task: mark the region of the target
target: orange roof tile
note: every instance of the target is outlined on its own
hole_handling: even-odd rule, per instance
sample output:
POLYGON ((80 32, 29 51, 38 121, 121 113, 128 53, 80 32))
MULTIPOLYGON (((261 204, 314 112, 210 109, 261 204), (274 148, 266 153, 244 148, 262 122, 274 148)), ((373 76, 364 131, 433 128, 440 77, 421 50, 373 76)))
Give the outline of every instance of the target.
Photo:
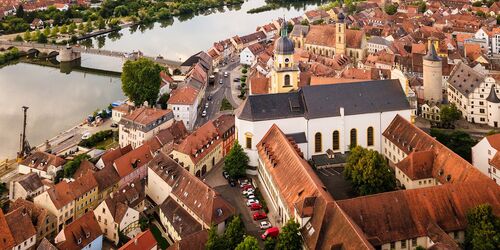
POLYGON ((422 151, 412 152, 404 159, 396 164, 396 167, 402 171, 412 180, 417 180, 421 179, 432 178, 432 172, 434 160, 434 152, 431 150, 422 151))
POLYGON ((5 218, 12 234, 14 238, 16 245, 19 245, 37 234, 37 232, 32 222, 31 217, 28 213, 26 207, 20 207, 6 214, 5 218))
POLYGON ((181 143, 174 145, 174 150, 190 156, 190 157, 195 164, 205 156, 214 150, 218 144, 222 142, 222 139, 218 135, 217 128, 214 126, 213 121, 210 120, 184 139, 181 143), (207 149, 206 145, 211 142, 211 144, 207 149))
POLYGON ((145 231, 140 233, 135 237, 130 240, 125 244, 121 247, 120 246, 119 250, 148 250, 153 249, 156 245, 157 247, 157 242, 150 230, 149 229, 145 231))
POLYGON ((86 246, 102 235, 101 229, 94 215, 93 210, 85 214, 68 225, 64 227, 63 231, 59 232, 59 234, 64 234, 66 240, 61 242, 55 243, 59 249, 76 250, 86 246), (80 241, 80 243, 77 242, 80 241))
POLYGON ((178 89, 173 90, 167 103, 171 105, 193 105, 195 102, 198 96, 198 90, 190 85, 186 85, 178 89))
POLYGON ((140 167, 151 161, 152 157, 151 152, 149 145, 145 144, 137 148, 122 156, 114 161, 114 166, 120 177, 123 178, 133 172, 135 169, 140 167))
POLYGON ((1 208, 0 211, 0 249, 10 249, 14 247, 15 245, 15 241, 11 231, 10 230, 7 221, 3 212, 1 208))
POLYGON ((499 151, 500 151, 500 133, 496 134, 495 134, 487 136, 486 138, 491 146, 492 147, 499 151))

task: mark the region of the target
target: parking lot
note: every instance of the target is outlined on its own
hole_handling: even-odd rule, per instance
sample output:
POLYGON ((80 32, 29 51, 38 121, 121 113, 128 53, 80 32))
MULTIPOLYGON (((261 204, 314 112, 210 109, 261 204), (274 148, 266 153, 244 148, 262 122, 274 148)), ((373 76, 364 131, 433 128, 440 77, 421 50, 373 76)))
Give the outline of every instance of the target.
POLYGON ((350 183, 344 179, 343 172, 343 167, 316 169, 315 171, 322 182, 323 182, 334 199, 339 200, 353 198, 357 196, 352 187, 350 183))

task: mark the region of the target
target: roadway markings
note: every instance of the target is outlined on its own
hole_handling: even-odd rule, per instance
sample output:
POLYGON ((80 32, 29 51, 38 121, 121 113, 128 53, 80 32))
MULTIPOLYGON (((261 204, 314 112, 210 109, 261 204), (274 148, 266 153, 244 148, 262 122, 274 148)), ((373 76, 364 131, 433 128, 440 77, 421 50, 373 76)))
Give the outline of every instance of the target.
POLYGON ((322 168, 324 169, 319 169, 318 172, 323 175, 328 177, 329 176, 342 175, 342 173, 337 170, 333 168, 322 168))

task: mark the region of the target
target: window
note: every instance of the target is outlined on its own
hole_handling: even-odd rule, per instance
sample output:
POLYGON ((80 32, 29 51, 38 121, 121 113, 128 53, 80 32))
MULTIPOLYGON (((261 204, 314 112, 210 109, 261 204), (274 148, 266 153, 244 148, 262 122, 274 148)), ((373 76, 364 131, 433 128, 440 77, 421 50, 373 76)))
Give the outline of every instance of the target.
POLYGON ((390 249, 395 249, 395 242, 391 242, 390 245, 390 249))
POLYGON ((374 144, 374 132, 373 127, 368 127, 367 132, 367 145, 369 146, 373 146, 374 144))
POLYGON ((316 154, 317 152, 321 152, 322 150, 322 137, 321 133, 317 132, 315 135, 315 150, 316 154))
POLYGON ((480 113, 485 113, 485 109, 480 109, 480 113))
POLYGON ((247 136, 246 139, 246 147, 247 149, 251 149, 252 147, 252 138, 247 136))
POLYGON ((332 139, 333 139, 332 144, 332 150, 339 150, 340 146, 339 139, 339 130, 338 132, 337 130, 333 132, 332 139))
POLYGON ((418 239, 414 238, 412 240, 412 246, 416 246, 417 244, 417 240, 418 239))
POLYGON ((357 146, 357 130, 355 129, 351 129, 350 132, 350 147, 354 147, 357 146))
POLYGON ((401 243, 401 248, 406 249, 407 248, 406 244, 406 240, 402 240, 401 243))
POLYGON ((291 86, 290 79, 290 75, 285 75, 284 80, 284 86, 291 86))

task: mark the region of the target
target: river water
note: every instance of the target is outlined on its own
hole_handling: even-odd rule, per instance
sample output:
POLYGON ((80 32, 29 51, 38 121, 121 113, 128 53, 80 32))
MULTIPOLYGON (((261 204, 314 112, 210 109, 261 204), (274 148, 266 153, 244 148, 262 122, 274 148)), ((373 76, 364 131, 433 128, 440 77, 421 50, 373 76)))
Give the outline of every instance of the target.
MULTIPOLYGON (((19 146, 19 135, 22 129, 22 106, 29 106, 28 115, 27 138, 32 146, 37 145, 80 122, 95 110, 104 108, 110 103, 124 98, 119 77, 108 75, 98 75, 84 71, 73 71, 69 74, 63 73, 57 68, 46 67, 24 63, 19 63, 0 68, 0 160, 7 157, 13 157, 19 146)), ((155 23, 150 25, 123 29, 118 33, 108 34, 85 42, 96 47, 118 51, 141 51, 146 55, 161 55, 166 58, 176 60, 184 60, 196 52, 210 48, 214 42, 238 35, 245 35, 254 31, 257 27, 280 17, 290 18, 302 15, 304 11, 315 8, 319 2, 298 3, 275 10, 248 15, 247 10, 264 5, 264 0, 250 0, 241 5, 211 10, 199 15, 177 18, 161 23, 155 23)), ((118 71, 123 63, 121 59, 87 55, 83 55, 81 66, 114 71, 118 71)))

